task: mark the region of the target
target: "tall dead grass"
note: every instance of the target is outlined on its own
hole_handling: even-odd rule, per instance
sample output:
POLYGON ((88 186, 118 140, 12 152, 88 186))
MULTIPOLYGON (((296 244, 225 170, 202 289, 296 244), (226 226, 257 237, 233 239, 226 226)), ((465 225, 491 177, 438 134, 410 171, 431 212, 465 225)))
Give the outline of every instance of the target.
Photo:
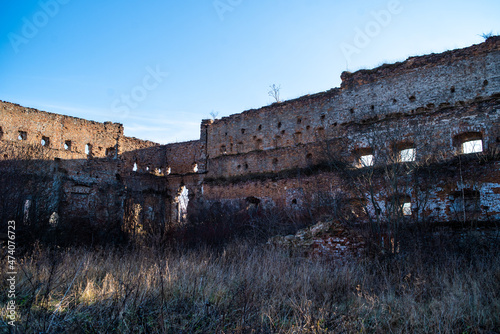
MULTIPOLYGON (((500 329, 500 256, 497 247, 471 247, 466 250, 450 252, 436 249, 434 253, 415 252, 395 255, 385 258, 364 258, 355 263, 343 264, 301 257, 279 249, 240 243, 229 244, 221 251, 206 249, 179 251, 163 251, 148 248, 124 250, 48 249, 37 248, 19 260, 16 300, 18 307, 17 333, 177 333, 321 333, 492 333, 500 329)), ((8 330, 5 308, 2 308, 2 330, 8 330)), ((6 289, 6 276, 2 274, 2 291, 6 289)), ((1 296, 0 301, 5 305, 7 296, 1 296)))

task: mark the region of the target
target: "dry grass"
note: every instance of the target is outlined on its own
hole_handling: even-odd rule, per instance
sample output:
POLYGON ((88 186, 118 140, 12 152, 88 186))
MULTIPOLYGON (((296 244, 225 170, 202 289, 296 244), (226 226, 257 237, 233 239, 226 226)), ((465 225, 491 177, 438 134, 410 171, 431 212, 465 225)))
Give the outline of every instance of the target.
MULTIPOLYGON (((20 333, 251 333, 402 333, 493 333, 500 328, 500 256, 497 249, 474 252, 435 253, 431 256, 416 252, 391 258, 363 259, 356 263, 344 265, 292 255, 282 250, 233 242, 221 252, 207 250, 171 251, 163 252, 146 248, 138 250, 93 250, 77 249, 59 250, 37 249, 19 260, 20 272, 17 283, 18 322, 16 327, 20 333)), ((7 301, 4 295, 0 300, 3 305, 7 301)), ((6 324, 0 323, 0 329, 7 329, 6 324)), ((1 282, 5 285, 6 277, 2 274, 1 282)), ((1 318, 6 321, 4 307, 1 318)))

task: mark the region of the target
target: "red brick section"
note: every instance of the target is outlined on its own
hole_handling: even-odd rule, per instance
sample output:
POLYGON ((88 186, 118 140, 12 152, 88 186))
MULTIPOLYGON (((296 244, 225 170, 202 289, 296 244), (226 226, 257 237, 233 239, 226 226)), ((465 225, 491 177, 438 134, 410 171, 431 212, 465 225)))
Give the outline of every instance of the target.
POLYGON ((306 255, 314 257, 328 257, 338 261, 350 261, 360 256, 365 247, 365 241, 359 234, 348 228, 343 224, 330 218, 305 229, 300 230, 294 235, 272 237, 267 243, 276 246, 290 248, 302 251, 306 255))

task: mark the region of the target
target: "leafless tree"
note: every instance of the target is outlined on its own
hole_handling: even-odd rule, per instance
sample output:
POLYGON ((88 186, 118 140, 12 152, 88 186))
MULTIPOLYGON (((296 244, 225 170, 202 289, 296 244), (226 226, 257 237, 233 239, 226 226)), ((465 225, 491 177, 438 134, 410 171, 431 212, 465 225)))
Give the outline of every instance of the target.
POLYGON ((428 220, 431 190, 437 181, 436 176, 429 167, 433 163, 440 160, 440 156, 435 148, 431 147, 432 143, 421 139, 427 137, 422 128, 409 128, 404 122, 399 125, 395 123, 389 130, 385 130, 383 134, 379 131, 366 131, 361 139, 363 143, 361 148, 344 149, 351 146, 340 138, 336 141, 331 139, 323 142, 323 156, 331 171, 339 175, 344 184, 344 189, 349 189, 340 203, 343 207, 338 210, 344 217, 344 221, 355 220, 368 221, 370 228, 370 238, 375 241, 389 238, 392 242, 392 248, 399 243, 402 237, 400 232, 404 230, 410 221, 422 223, 428 220), (425 156, 423 152, 435 152, 435 157, 425 156), (418 142, 418 153, 415 148, 418 142))
POLYGON ((212 120, 216 120, 218 116, 219 112, 212 110, 210 113, 210 115, 212 119, 212 120))
POLYGON ((493 32, 491 31, 488 33, 483 33, 479 35, 481 37, 485 39, 483 40, 486 40, 491 37, 494 36, 493 32))
POLYGON ((281 85, 279 85, 273 84, 269 86, 270 88, 268 95, 272 97, 277 103, 281 102, 280 97, 280 95, 281 85))

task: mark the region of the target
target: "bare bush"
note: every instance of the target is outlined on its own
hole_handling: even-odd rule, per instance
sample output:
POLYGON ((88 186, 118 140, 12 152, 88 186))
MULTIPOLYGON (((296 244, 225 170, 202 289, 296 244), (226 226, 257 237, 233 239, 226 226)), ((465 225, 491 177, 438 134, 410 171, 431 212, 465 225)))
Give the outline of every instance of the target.
POLYGON ((268 95, 274 99, 276 103, 280 103, 281 102, 280 95, 281 86, 279 85, 273 84, 269 86, 270 90, 268 91, 268 95))

